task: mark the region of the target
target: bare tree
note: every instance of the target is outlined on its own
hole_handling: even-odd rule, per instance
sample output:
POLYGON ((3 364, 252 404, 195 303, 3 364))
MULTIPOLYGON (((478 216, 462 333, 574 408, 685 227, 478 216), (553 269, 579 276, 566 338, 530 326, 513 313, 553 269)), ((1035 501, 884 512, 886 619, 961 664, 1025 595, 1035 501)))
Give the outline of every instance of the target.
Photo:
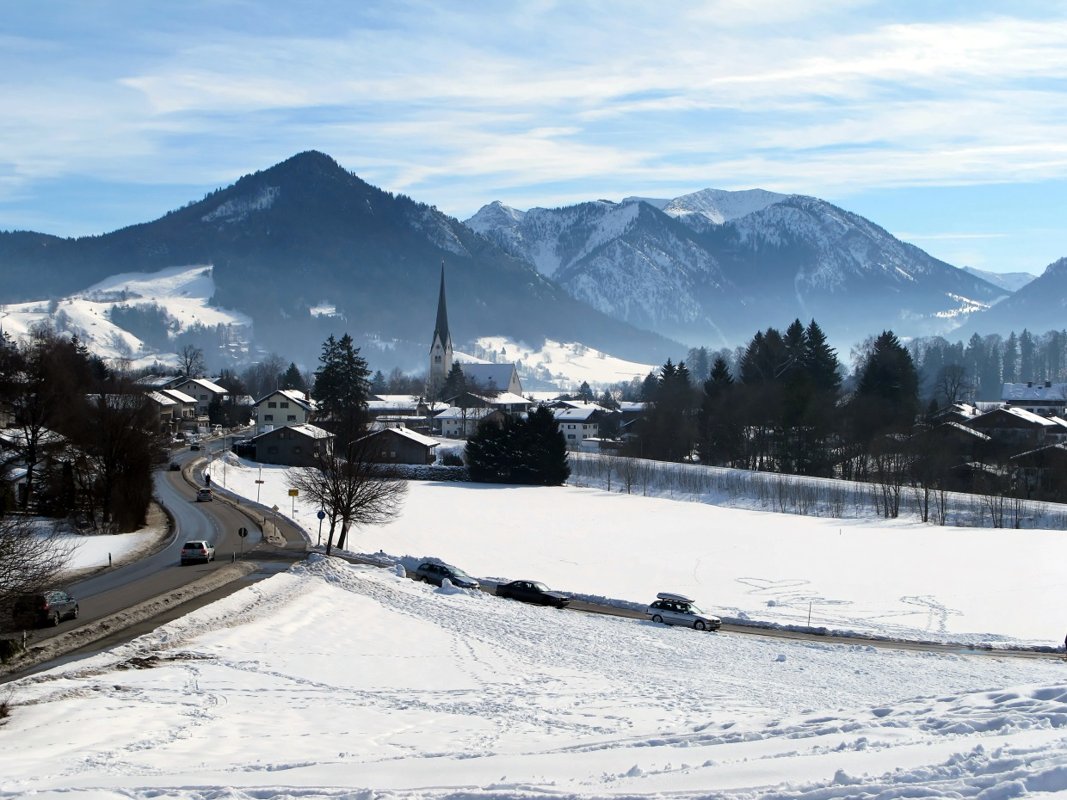
POLYGON ((204 353, 202 349, 191 344, 186 344, 178 351, 178 366, 182 374, 186 377, 202 377, 206 370, 206 365, 204 357, 204 353))
POLYGON ((392 519, 399 511, 407 492, 407 483, 391 476, 387 470, 371 461, 372 447, 365 438, 351 443, 344 458, 333 448, 323 447, 320 451, 315 466, 296 468, 290 471, 289 485, 311 500, 319 504, 330 524, 326 548, 327 555, 331 554, 335 535, 340 525, 337 547, 344 548, 349 528, 353 525, 382 524, 392 519))
POLYGON ((13 515, 0 518, 0 608, 8 608, 11 602, 20 594, 38 591, 51 584, 70 558, 71 548, 53 527, 36 527, 25 517, 13 515))
POLYGON ((947 364, 939 370, 934 387, 935 396, 944 401, 946 407, 962 401, 971 395, 973 388, 968 378, 966 368, 957 364, 947 364))

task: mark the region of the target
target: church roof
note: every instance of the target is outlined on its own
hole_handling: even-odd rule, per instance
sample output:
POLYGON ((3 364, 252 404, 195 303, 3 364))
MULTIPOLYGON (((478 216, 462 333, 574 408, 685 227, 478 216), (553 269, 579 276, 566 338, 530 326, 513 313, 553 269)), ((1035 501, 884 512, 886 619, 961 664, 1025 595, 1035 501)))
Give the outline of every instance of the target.
POLYGON ((512 376, 515 372, 515 364, 507 363, 500 363, 478 364, 464 362, 459 365, 468 383, 473 383, 478 390, 495 389, 499 391, 505 391, 509 389, 512 376))

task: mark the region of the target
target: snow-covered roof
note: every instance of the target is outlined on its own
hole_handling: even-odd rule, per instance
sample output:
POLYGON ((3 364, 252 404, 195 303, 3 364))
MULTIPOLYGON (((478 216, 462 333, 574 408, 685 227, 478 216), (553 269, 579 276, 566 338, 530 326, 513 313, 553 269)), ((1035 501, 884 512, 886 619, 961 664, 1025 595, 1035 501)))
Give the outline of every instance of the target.
POLYGON ((468 382, 472 382, 482 389, 495 388, 502 391, 507 390, 511 383, 512 375, 516 372, 514 364, 504 364, 490 363, 486 364, 458 363, 468 382))
POLYGON ((987 441, 992 440, 990 436, 972 428, 955 421, 944 422, 942 427, 950 428, 983 441, 987 441))
POLYGON ((1054 452, 1063 451, 1067 452, 1067 444, 1059 443, 1054 443, 1056 444, 1047 445, 1031 450, 1020 453, 1010 457, 1009 460, 1016 460, 1044 452, 1054 452))
POLYGON ((205 378, 190 378, 177 385, 182 386, 192 383, 214 394, 228 394, 228 390, 220 386, 205 378))
POLYGON ((1034 424, 1040 425, 1044 427, 1053 427, 1057 424, 1049 418, 1021 408, 1013 407, 1007 407, 1002 410, 1034 424))
POLYGON ((586 406, 575 408, 562 408, 552 409, 553 414, 557 421, 586 421, 595 414, 604 410, 600 407, 592 404, 586 406))
POLYGON ((154 391, 150 391, 145 394, 146 397, 161 406, 165 407, 177 405, 178 401, 174 398, 160 392, 154 391))
POLYGON ((448 408, 444 411, 435 415, 435 419, 442 420, 470 420, 481 419, 492 414, 497 412, 497 409, 489 407, 473 408, 462 409, 458 407, 453 406, 448 408))
POLYGON ((475 395, 491 405, 513 405, 517 404, 530 405, 531 401, 521 395, 505 391, 493 396, 489 396, 475 395))
POLYGON ((1035 382, 1025 383, 1004 383, 1002 387, 1002 401, 1007 402, 1034 402, 1067 403, 1067 383, 1035 382))
POLYGON ((304 392, 294 389, 279 389, 271 392, 255 401, 254 405, 258 405, 263 402, 279 394, 307 410, 312 411, 317 409, 317 403, 304 392))
MULTIPOLYGON (((13 427, 0 430, 0 440, 18 449, 20 449, 26 446, 27 438, 25 430, 19 427, 13 427)), ((41 445, 59 444, 65 441, 65 437, 58 433, 49 429, 41 428, 38 434, 37 443, 41 445)))
POLYGON ((164 389, 159 392, 168 395, 177 401, 184 404, 196 404, 197 400, 193 397, 176 389, 164 389))
POLYGON ((252 437, 251 442, 264 437, 274 435, 283 430, 289 430, 297 434, 316 440, 334 437, 332 433, 316 426, 304 422, 303 424, 279 427, 252 437))
POLYGON ((622 412, 645 412, 647 405, 647 403, 640 401, 618 401, 618 410, 622 412))
POLYGON ((428 447, 437 447, 440 443, 432 438, 403 427, 389 427, 368 435, 365 439, 375 436, 380 436, 388 433, 398 435, 416 443, 428 447))

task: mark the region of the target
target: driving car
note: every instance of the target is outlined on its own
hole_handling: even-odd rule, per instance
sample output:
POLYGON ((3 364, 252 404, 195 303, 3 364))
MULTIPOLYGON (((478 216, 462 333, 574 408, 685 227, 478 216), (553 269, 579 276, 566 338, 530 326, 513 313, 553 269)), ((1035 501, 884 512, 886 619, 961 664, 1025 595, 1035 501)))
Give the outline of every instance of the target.
POLYGON ((193 451, 198 451, 202 448, 201 447, 199 443, 193 442, 195 443, 190 444, 189 450, 193 451))
POLYGON ((200 488, 197 492, 196 502, 204 502, 213 500, 212 490, 208 488, 200 488))
POLYGON ((169 471, 181 471, 181 464, 175 461, 171 461, 169 465, 169 471))
POLYGON ((523 580, 517 580, 498 585, 496 591, 497 596, 509 598, 534 604, 553 606, 557 608, 564 608, 570 603, 571 598, 565 594, 551 590, 543 583, 537 581, 523 580))
POLYGON ((18 624, 29 627, 49 626, 56 627, 63 619, 77 619, 79 615, 79 606, 76 600, 64 591, 52 590, 20 596, 16 601, 13 610, 13 617, 18 624))
POLYGON ((720 618, 706 613, 696 606, 693 600, 683 595, 662 592, 657 594, 658 599, 647 608, 647 612, 652 622, 673 625, 677 625, 710 631, 719 629, 722 623, 720 618))
POLYGON ((449 579, 452 584, 457 587, 473 589, 479 588, 479 582, 460 569, 451 565, 440 562, 424 562, 415 570, 414 579, 423 581, 440 587, 444 579, 449 579))
POLYGON ((184 542, 180 556, 180 563, 183 567, 187 564, 201 562, 207 564, 215 559, 215 549, 213 545, 203 539, 184 542))

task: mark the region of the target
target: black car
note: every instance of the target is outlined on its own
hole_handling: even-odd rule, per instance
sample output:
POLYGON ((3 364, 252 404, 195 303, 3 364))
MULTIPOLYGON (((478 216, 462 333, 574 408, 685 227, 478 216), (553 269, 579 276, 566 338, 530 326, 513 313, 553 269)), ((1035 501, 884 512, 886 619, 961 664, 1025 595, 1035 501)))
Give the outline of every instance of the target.
POLYGON ((522 580, 517 580, 507 583, 501 584, 497 586, 496 594, 501 597, 505 597, 529 603, 552 606, 559 608, 565 608, 572 599, 563 593, 550 590, 545 584, 536 581, 522 580))
POLYGON ((463 588, 476 589, 480 587, 477 580, 466 574, 463 570, 447 564, 436 562, 425 562, 418 567, 414 574, 414 578, 440 587, 444 579, 448 579, 455 586, 463 588))
POLYGON ((13 610, 13 616, 17 624, 27 627, 56 626, 64 619, 77 619, 79 612, 79 606, 76 600, 65 592, 54 590, 20 596, 16 601, 13 610))

